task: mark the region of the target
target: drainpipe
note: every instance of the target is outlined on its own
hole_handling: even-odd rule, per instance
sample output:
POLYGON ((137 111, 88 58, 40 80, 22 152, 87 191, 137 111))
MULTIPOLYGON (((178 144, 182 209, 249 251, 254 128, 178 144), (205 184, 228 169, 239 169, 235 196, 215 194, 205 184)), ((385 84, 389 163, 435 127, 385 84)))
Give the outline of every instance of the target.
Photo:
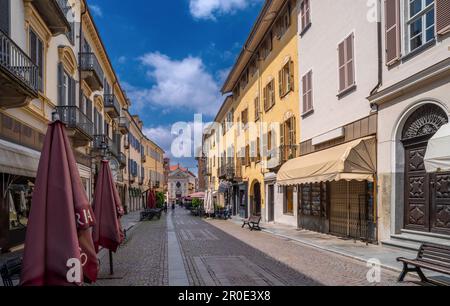
POLYGON ((379 12, 379 19, 377 22, 377 35, 378 55, 378 82, 376 86, 374 87, 370 93, 370 95, 372 95, 376 93, 378 89, 382 86, 383 76, 383 55, 382 34, 382 30, 381 15, 380 17, 381 11, 381 6, 380 2, 378 2, 379 12))

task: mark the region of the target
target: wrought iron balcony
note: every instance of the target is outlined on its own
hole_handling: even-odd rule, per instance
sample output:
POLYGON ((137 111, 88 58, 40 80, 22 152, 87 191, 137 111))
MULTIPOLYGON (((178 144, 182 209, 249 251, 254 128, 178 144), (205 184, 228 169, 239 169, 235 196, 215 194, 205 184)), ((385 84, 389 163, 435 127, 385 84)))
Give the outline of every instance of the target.
POLYGON ((71 8, 67 0, 34 0, 33 5, 36 9, 49 29, 51 33, 55 36, 66 33, 70 30, 70 24, 68 19, 68 15, 71 10, 71 8))
POLYGON ((81 76, 91 88, 93 90, 100 90, 103 88, 103 84, 104 74, 99 62, 97 58, 94 53, 90 52, 91 53, 80 53, 80 60, 81 76))
POLYGON ((75 146, 86 146, 89 142, 93 140, 93 124, 85 114, 81 112, 77 106, 59 106, 55 108, 60 120, 65 124, 69 131, 69 136, 73 138, 75 146))
POLYGON ((25 106, 33 99, 38 98, 38 87, 39 81, 38 72, 38 68, 20 47, 16 45, 12 39, 5 33, 0 30, 0 100, 0 107, 5 108, 15 108, 25 106))
POLYGON ((121 108, 119 103, 116 98, 115 95, 111 94, 104 94, 104 104, 105 112, 107 112, 110 117, 114 119, 120 117, 121 112, 121 108))
POLYGON ((100 134, 98 135, 94 135, 93 142, 93 147, 94 151, 101 152, 105 154, 109 147, 111 141, 107 135, 100 134))
POLYGON ((121 117, 118 119, 118 123, 119 131, 124 135, 128 134, 130 130, 130 124, 131 124, 129 119, 127 118, 129 117, 121 117))

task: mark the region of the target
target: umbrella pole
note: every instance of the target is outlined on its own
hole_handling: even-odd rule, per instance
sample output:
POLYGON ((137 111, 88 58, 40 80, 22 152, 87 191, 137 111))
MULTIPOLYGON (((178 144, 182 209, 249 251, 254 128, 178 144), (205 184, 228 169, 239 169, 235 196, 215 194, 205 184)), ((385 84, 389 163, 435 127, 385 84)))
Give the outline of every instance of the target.
POLYGON ((110 271, 110 275, 114 275, 113 259, 113 254, 111 250, 109 251, 109 255, 110 271))

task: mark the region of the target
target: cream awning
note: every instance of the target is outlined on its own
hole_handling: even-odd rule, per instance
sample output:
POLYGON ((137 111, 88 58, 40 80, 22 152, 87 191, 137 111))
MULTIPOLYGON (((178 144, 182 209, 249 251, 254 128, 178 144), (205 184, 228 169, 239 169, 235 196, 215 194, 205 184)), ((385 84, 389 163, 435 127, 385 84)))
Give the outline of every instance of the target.
POLYGON ((440 128, 438 132, 432 137, 428 143, 427 151, 424 160, 425 165, 427 172, 431 173, 436 172, 446 171, 450 171, 450 124, 446 124, 440 128))
POLYGON ((0 140, 0 173, 5 173, 22 176, 31 177, 36 177, 37 171, 39 165, 40 153, 36 151, 6 141, 0 140))
POLYGON ((344 180, 373 181, 373 176, 376 172, 376 137, 369 137, 360 139, 311 154, 288 161, 281 168, 277 176, 277 183, 282 186, 295 185, 308 183, 312 183, 344 180))

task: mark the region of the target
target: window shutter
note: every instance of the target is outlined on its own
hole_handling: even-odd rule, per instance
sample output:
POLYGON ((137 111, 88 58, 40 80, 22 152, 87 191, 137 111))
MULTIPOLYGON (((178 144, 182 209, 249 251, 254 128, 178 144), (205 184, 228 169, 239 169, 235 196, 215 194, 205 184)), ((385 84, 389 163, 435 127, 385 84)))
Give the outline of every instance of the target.
POLYGON ((305 10, 306 8, 305 15, 305 27, 309 24, 311 19, 310 16, 310 0, 305 0, 305 10))
POLYGON ((86 101, 86 114, 88 118, 88 119, 92 121, 92 100, 91 102, 88 98, 86 101))
POLYGON ((446 0, 435 0, 436 10, 436 31, 438 35, 442 35, 447 33, 450 32, 450 1, 446 0))
POLYGON ((346 83, 346 87, 348 87, 352 85, 354 85, 355 81, 354 73, 354 33, 347 38, 346 43, 346 76, 347 74, 346 83))
POLYGON ((289 91, 294 91, 295 86, 294 82, 294 62, 292 61, 290 61, 289 66, 289 79, 288 83, 289 87, 289 91))
POLYGON ((76 84, 74 79, 70 78, 69 79, 69 105, 72 106, 76 106, 76 84))
POLYGON ((271 96, 271 101, 270 106, 273 107, 271 106, 275 105, 275 82, 273 79, 271 82, 271 94, 270 92, 271 96))
POLYGON ((338 47, 339 68, 339 91, 343 91, 346 87, 346 73, 345 46, 345 41, 341 43, 340 43, 338 47))
POLYGON ((267 91, 268 87, 267 86, 263 89, 263 93, 264 107, 264 111, 267 111, 268 107, 268 96, 267 91))
POLYGON ((10 27, 10 13, 9 0, 0 0, 0 30, 9 35, 10 27))
POLYGON ((268 155, 268 134, 264 134, 262 140, 263 144, 262 142, 262 155, 263 157, 267 157, 268 155))
POLYGON ((64 70, 63 65, 64 64, 60 63, 58 65, 57 71, 58 70, 57 74, 58 78, 58 104, 61 106, 66 105, 66 102, 64 98, 65 97, 64 92, 64 70))
POLYGON ((38 86, 39 90, 43 91, 43 87, 44 83, 43 80, 44 74, 44 49, 43 42, 39 39, 37 39, 37 61, 39 76, 39 80, 38 86))
POLYGON ((385 0, 385 13, 386 17, 385 23, 385 27, 386 61, 386 65, 391 65, 395 63, 399 59, 401 55, 400 34, 400 0, 385 0))
POLYGON ((282 97, 284 93, 283 78, 283 69, 279 71, 278 80, 279 78, 279 94, 280 98, 282 97))
POLYGON ((307 101, 308 103, 308 110, 312 110, 313 108, 313 83, 312 76, 312 72, 311 70, 308 74, 308 79, 307 77, 308 83, 307 81, 308 85, 307 101))
POLYGON ((98 135, 99 134, 98 127, 98 113, 97 109, 94 109, 94 131, 95 135, 98 135))
POLYGON ((308 111, 307 94, 307 75, 304 75, 302 78, 302 104, 303 108, 302 112, 305 113, 308 111))

